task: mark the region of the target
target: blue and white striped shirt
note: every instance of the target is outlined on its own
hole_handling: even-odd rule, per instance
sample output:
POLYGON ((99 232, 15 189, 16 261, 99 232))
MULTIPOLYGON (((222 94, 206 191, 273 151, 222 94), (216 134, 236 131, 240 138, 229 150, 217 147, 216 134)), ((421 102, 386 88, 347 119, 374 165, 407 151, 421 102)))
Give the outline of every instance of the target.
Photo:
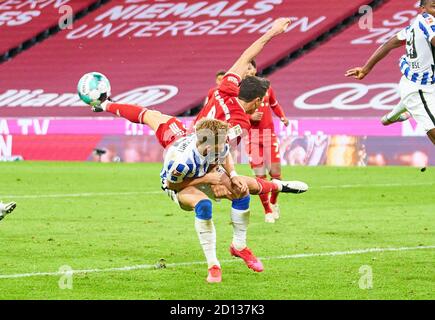
MULTIPOLYGON (((216 163, 213 158, 201 155, 197 147, 197 137, 194 133, 182 138, 181 138, 168 148, 164 158, 164 164, 160 176, 162 180, 162 184, 166 185, 166 181, 173 183, 181 183, 186 178, 196 178, 203 177, 208 171, 210 164, 216 163)), ((223 153, 218 156, 218 162, 226 158, 230 149, 228 144, 226 144, 223 153)))
POLYGON ((435 19, 432 15, 425 13, 418 15, 412 24, 398 33, 397 38, 400 40, 406 40, 406 47, 407 53, 400 60, 400 68, 403 75, 411 81, 419 85, 431 85, 435 84, 435 61, 434 52, 430 41, 435 37, 435 19))

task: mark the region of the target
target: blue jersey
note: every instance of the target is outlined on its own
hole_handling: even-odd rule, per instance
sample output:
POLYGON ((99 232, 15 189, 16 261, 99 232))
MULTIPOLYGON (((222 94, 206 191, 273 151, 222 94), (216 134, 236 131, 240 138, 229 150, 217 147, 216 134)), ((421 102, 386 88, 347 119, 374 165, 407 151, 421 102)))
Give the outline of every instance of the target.
MULTIPOLYGON (((201 155, 197 147, 198 140, 196 134, 193 133, 178 140, 168 148, 164 158, 164 164, 160 176, 162 180, 162 184, 166 185, 166 181, 173 183, 181 183, 186 178, 196 178, 203 177, 207 172, 211 164, 214 164, 214 160, 210 160, 210 157, 201 155)), ((229 153, 230 148, 228 144, 226 144, 223 153, 219 155, 219 160, 223 160, 229 153)))
POLYGON ((406 47, 407 53, 400 59, 400 69, 404 76, 411 81, 419 85, 433 85, 435 82, 435 61, 434 52, 430 41, 435 37, 435 18, 431 15, 427 13, 423 13, 418 15, 412 24, 400 32, 396 37, 400 40, 406 41, 406 47))

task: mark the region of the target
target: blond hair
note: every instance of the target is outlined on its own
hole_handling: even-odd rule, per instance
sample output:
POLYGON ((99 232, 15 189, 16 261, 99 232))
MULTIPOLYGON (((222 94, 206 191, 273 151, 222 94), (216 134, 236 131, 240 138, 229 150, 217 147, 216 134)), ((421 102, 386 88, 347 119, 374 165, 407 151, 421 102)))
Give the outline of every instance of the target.
POLYGON ((204 143, 208 141, 217 144, 220 142, 225 142, 228 134, 229 128, 229 124, 225 122, 219 120, 213 119, 208 119, 206 118, 199 121, 195 126, 196 134, 200 143, 204 143))

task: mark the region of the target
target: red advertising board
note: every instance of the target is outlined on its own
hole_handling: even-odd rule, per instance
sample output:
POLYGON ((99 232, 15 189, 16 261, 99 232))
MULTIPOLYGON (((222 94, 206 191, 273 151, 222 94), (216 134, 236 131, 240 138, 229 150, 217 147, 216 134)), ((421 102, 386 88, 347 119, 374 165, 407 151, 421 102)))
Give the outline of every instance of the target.
POLYGON ((179 114, 200 103, 213 83, 216 70, 229 68, 245 48, 267 30, 275 18, 288 15, 293 21, 286 34, 272 41, 258 59, 259 66, 264 67, 307 43, 358 10, 360 5, 370 2, 366 0, 334 0, 311 3, 304 0, 222 1, 203 1, 113 0, 74 24, 73 29, 63 31, 1 66, 0 81, 0 116, 91 116, 89 109, 81 106, 74 93, 78 79, 86 72, 98 71, 107 75, 111 81, 114 99, 154 107, 168 114, 179 114))
POLYGON ((379 117, 399 102, 398 83, 401 77, 399 66, 399 59, 405 52, 405 48, 399 48, 394 51, 384 60, 376 66, 366 79, 360 81, 344 77, 346 70, 352 67, 362 66, 378 47, 408 25, 420 11, 418 7, 419 1, 405 1, 391 0, 382 5, 370 15, 364 17, 352 26, 294 62, 273 74, 270 79, 281 103, 290 117, 379 117))
POLYGON ((0 54, 4 53, 8 50, 18 46, 22 43, 30 39, 46 29, 59 24, 66 27, 66 18, 71 16, 71 14, 76 13, 96 2, 96 0, 1 0, 0 5, 0 54))

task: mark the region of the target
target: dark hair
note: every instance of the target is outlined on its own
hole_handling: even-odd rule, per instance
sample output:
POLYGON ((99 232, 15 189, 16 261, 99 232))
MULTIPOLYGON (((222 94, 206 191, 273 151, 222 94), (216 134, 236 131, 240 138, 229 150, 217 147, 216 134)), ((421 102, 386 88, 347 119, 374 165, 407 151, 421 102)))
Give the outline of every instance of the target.
POLYGON ((222 76, 226 74, 226 71, 222 70, 220 70, 216 73, 215 77, 218 78, 220 76, 222 76))
POLYGON ((264 78, 254 76, 250 76, 242 80, 238 97, 242 100, 246 102, 250 102, 258 98, 262 99, 265 95, 270 86, 270 81, 264 78))
POLYGON ((250 61, 250 64, 256 69, 257 69, 257 65, 255 60, 254 59, 250 61))
POLYGON ((420 2, 420 6, 422 6, 426 5, 427 0, 421 0, 420 2))

